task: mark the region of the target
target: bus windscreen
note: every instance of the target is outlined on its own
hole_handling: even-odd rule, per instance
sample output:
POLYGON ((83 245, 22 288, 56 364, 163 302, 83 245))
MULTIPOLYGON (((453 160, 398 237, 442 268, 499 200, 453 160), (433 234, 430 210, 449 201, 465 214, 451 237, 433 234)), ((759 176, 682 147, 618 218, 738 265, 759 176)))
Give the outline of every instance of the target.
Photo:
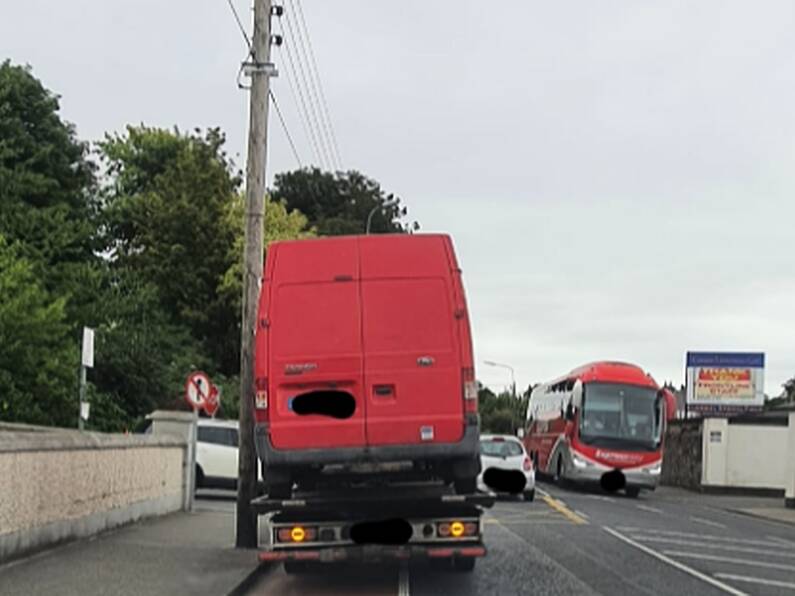
POLYGON ((650 449, 659 447, 662 425, 661 404, 655 389, 621 384, 599 383, 588 383, 584 388, 579 427, 580 440, 584 443, 597 446, 616 447, 620 444, 635 444, 650 449))

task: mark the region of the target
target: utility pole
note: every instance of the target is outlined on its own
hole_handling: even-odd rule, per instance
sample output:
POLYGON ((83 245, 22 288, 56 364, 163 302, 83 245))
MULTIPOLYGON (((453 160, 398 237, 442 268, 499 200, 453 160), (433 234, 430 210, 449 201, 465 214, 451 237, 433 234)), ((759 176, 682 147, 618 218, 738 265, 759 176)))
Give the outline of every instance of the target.
POLYGON ((241 342, 241 392, 239 416, 239 468, 236 516, 236 547, 241 548, 254 548, 258 546, 257 519, 250 502, 256 497, 257 463, 254 442, 253 402, 254 398, 254 339, 259 293, 263 269, 263 234, 266 160, 270 78, 276 72, 270 61, 271 31, 271 0, 254 0, 254 23, 250 58, 243 69, 251 78, 250 97, 250 112, 246 184, 245 235, 241 342))

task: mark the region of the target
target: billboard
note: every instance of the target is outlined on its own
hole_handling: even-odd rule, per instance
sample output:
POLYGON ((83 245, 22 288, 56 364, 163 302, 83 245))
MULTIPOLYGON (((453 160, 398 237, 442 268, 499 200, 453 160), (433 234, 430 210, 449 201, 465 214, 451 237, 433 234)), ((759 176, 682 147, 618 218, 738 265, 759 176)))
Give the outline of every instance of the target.
POLYGON ((707 414, 712 413, 717 414, 736 413, 752 410, 760 410, 764 403, 764 353, 710 352, 688 352, 686 360, 686 401, 688 410, 707 414))

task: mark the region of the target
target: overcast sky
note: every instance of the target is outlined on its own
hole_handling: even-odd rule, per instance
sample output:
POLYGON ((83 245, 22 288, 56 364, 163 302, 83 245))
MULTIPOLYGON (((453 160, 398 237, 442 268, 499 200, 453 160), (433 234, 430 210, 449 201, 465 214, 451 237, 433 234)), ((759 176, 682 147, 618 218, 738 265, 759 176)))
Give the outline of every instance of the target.
MULTIPOLYGON (((302 0, 344 166, 362 171, 402 198, 424 230, 452 233, 465 275, 479 361, 490 359, 514 365, 519 385, 549 379, 592 359, 625 359, 646 367, 659 380, 682 381, 686 350, 755 350, 767 353, 766 392, 776 396, 795 367, 795 2, 704 0, 697 2, 560 2, 436 0, 302 0)), ((228 134, 229 150, 242 168, 247 124, 247 97, 234 82, 246 49, 225 0, 69 0, 27 0, 0 5, 0 57, 31 65, 45 85, 62 95, 62 113, 88 141, 132 123, 184 128, 219 126, 228 134)), ((273 54, 282 74, 273 84, 303 162, 313 160, 287 81, 284 49, 273 54)), ((277 120, 271 119, 270 174, 298 166, 277 120)), ((479 365, 479 377, 496 389, 508 383, 507 372, 479 365)), ((248 27, 251 15, 246 0, 233 0, 248 27)))

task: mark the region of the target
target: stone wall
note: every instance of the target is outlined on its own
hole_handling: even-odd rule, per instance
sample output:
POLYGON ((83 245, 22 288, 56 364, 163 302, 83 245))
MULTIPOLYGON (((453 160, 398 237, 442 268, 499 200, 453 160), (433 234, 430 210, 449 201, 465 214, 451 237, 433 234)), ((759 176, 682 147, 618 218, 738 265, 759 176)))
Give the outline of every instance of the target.
POLYGON ((702 421, 698 419, 674 420, 669 423, 665 437, 661 483, 665 485, 676 486, 696 490, 701 489, 702 467, 702 421))
POLYGON ((0 428, 0 562, 62 541, 91 535, 144 517, 178 510, 184 508, 186 485, 186 442, 178 437, 84 433, 63 429, 45 429, 4 424, 0 428))

